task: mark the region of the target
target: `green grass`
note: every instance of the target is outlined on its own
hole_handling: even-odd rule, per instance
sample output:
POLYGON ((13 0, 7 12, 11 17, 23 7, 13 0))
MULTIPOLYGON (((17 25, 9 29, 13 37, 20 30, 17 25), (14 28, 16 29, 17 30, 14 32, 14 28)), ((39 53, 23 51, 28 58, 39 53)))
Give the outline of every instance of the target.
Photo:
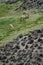
POLYGON ((43 22, 43 16, 39 14, 35 14, 28 16, 29 17, 24 20, 20 20, 21 18, 20 19, 20 14, 17 15, 17 13, 15 16, 11 16, 10 18, 5 17, 7 18, 3 18, 1 19, 0 17, 0 40, 1 40, 5 37, 10 35, 10 33, 14 31, 15 32, 16 31, 17 32, 22 30, 25 29, 29 28, 35 26, 33 25, 42 24, 43 22), (10 30, 9 25, 10 24, 12 24, 14 26, 14 30, 10 30), (40 16, 39 17, 39 15, 40 15, 40 16))
POLYGON ((15 8, 19 6, 22 2, 20 1, 14 4, 0 4, 0 17, 9 16, 9 15, 13 15, 14 13, 15 8))
POLYGON ((10 36, 11 35, 14 33, 14 36, 15 36, 15 33, 17 33, 18 34, 20 31, 23 31, 29 29, 37 25, 41 24, 40 25, 43 24, 43 14, 42 13, 36 13, 36 14, 30 13, 30 10, 28 11, 28 13, 29 14, 28 17, 25 20, 21 20, 21 16, 23 13, 22 13, 23 11, 18 11, 18 12, 16 12, 14 11, 15 7, 17 7, 17 4, 18 6, 20 5, 20 2, 17 2, 16 4, 11 4, 10 6, 8 3, 6 6, 5 4, 0 5, 0 41, 2 41, 4 39, 4 42, 5 40, 8 40, 4 38, 8 38, 8 36, 10 36, 9 38, 12 37, 13 38, 13 36, 10 36), (9 24, 12 24, 14 26, 14 30, 12 30, 9 28, 9 24), (19 3, 19 5, 18 4, 19 3))

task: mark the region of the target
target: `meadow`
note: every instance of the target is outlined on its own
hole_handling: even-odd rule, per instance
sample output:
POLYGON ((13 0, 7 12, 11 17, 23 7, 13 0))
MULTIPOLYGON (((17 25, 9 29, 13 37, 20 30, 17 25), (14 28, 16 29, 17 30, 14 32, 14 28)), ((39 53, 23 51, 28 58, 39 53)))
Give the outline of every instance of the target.
MULTIPOLYGON (((43 23, 43 14, 39 12, 40 13, 32 13, 30 12, 34 9, 30 10, 25 10, 28 11, 27 18, 22 20, 21 21, 21 17, 23 14, 23 10, 19 11, 14 11, 15 7, 17 7, 17 5, 15 4, 0 4, 0 44, 4 42, 5 43, 6 42, 7 43, 11 38, 12 40, 14 36, 15 38, 15 34, 16 36, 19 32, 23 31, 22 32, 26 30, 27 29, 29 29, 35 26, 40 25, 42 25, 43 23), (9 27, 9 24, 12 24, 14 28, 12 31, 9 27)), ((38 11, 36 9, 33 10, 38 11)), ((18 7, 20 4, 19 2, 19 4, 18 7)), ((18 4, 18 3, 17 2, 17 4, 18 4)), ((39 26, 39 27, 40 27, 41 26, 39 26)))

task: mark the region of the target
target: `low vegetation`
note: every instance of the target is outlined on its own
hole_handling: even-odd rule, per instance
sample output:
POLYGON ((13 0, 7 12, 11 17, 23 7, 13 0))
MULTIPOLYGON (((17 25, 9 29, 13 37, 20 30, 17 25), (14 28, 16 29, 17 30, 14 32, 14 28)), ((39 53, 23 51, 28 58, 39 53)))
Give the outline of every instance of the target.
MULTIPOLYGON (((3 5, 0 5, 0 41, 2 41, 5 37, 9 36, 11 34, 11 32, 14 32, 14 34, 15 34, 15 32, 18 33, 20 31, 25 29, 28 29, 36 25, 38 25, 38 24, 43 24, 43 14, 42 13, 31 13, 29 9, 27 13, 27 10, 25 11, 22 10, 22 11, 18 11, 16 12, 14 11, 14 7, 16 7, 16 5, 12 4, 10 5, 9 3, 8 5, 3 4, 3 5)), ((15 35, 14 36, 15 36, 15 35)))

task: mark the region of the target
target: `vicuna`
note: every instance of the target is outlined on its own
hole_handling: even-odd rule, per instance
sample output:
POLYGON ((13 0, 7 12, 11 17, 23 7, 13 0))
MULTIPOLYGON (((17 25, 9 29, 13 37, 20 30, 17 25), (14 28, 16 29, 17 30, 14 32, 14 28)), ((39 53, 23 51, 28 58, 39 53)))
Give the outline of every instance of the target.
POLYGON ((23 11, 23 14, 28 14, 28 12, 27 11, 23 11))
POLYGON ((14 30, 14 26, 11 24, 9 24, 9 28, 12 30, 14 30))
POLYGON ((27 16, 26 15, 22 15, 21 18, 21 19, 25 20, 23 19, 26 19, 27 16))

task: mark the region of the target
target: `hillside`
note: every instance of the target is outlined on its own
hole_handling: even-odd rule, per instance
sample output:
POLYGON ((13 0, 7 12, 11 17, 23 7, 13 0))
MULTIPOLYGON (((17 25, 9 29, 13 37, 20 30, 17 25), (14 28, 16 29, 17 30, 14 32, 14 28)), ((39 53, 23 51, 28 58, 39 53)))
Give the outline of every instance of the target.
MULTIPOLYGON (((43 8, 42 7, 36 8, 36 7, 31 7, 32 6, 32 4, 30 4, 31 5, 30 8, 28 6, 30 5, 27 5, 30 2, 32 3, 34 2, 34 5, 33 6, 37 4, 35 4, 36 1, 29 1, 29 0, 26 0, 26 1, 25 0, 21 1, 21 0, 15 2, 15 3, 11 3, 9 4, 9 1, 7 1, 7 3, 5 4, 5 2, 1 4, 0 4, 0 44, 8 42, 9 40, 12 40, 15 36, 19 34, 19 32, 21 32, 21 31, 25 31, 25 29, 27 30, 27 29, 29 29, 37 25, 41 25, 42 26, 41 24, 43 24, 43 8), (27 17, 25 20, 21 20, 21 16, 22 16, 24 11, 28 12, 27 17), (14 30, 12 30, 9 28, 9 24, 12 24, 14 26, 14 30), (26 5, 26 8, 23 7, 26 5), (13 35, 15 35, 13 36, 13 35), (7 38, 7 39, 6 39, 7 38), (6 41, 5 41, 6 40, 6 41)), ((42 1, 43 1, 43 0, 40 1, 42 2, 43 5, 43 2, 42 1)), ((3 0, 4 1, 4 0, 3 0)), ((13 1, 13 0, 12 1, 13 1)), ((38 0, 37 0, 38 1, 38 0)))
POLYGON ((0 65, 43 65, 43 0, 0 0, 0 65))

